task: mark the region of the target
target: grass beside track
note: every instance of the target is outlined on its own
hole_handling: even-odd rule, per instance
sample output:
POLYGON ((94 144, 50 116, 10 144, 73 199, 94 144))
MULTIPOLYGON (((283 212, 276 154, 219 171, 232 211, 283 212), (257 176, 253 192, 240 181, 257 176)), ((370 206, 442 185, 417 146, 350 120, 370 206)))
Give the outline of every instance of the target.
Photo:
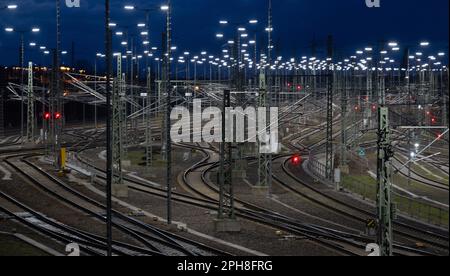
MULTIPOLYGON (((438 182, 448 184, 449 179, 448 175, 444 175, 442 172, 435 168, 429 165, 425 162, 421 162, 420 166, 415 162, 411 162, 411 170, 417 174, 418 175, 422 175, 427 178, 438 182)), ((402 156, 397 156, 398 158, 404 162, 408 161, 402 156)))
MULTIPOLYGON (((429 223, 446 227, 449 227, 449 212, 440 208, 435 207, 418 200, 413 200, 394 194, 393 197, 393 202, 395 202, 399 211, 410 216, 429 223)), ((367 175, 344 175, 342 179, 343 181, 342 186, 346 189, 361 196, 365 199, 369 199, 376 202, 376 180, 367 175)))

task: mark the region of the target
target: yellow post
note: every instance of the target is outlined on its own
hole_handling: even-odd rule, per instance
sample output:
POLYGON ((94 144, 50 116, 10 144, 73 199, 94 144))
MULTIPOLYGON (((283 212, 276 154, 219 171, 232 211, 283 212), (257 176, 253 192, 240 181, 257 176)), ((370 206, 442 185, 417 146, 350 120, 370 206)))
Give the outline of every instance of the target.
POLYGON ((61 148, 60 157, 60 167, 63 172, 66 168, 66 148, 61 148))

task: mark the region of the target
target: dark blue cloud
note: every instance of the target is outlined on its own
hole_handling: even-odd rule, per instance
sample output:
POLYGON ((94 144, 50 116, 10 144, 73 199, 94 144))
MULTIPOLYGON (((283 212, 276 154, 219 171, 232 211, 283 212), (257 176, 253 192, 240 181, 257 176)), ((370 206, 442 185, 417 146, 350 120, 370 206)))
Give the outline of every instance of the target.
MULTIPOLYGON (((334 35, 339 52, 343 53, 376 41, 394 39, 404 43, 415 43, 423 39, 430 40, 438 50, 448 50, 449 19, 448 14, 449 0, 381 0, 383 6, 378 9, 368 9, 365 5, 365 0, 273 0, 274 11, 275 40, 280 55, 296 55, 309 54, 311 40, 316 36, 318 43, 323 42, 328 33, 334 35)), ((174 42, 181 50, 188 49, 192 51, 211 50, 218 51, 220 44, 215 38, 215 33, 221 30, 217 20, 224 18, 235 21, 244 21, 251 18, 258 18, 262 24, 258 28, 263 31, 267 16, 267 0, 173 0, 174 10, 174 42)), ((55 43, 55 13, 53 0, 15 0, 21 7, 15 12, 0 11, 0 64, 12 64, 17 62, 18 35, 3 33, 4 26, 13 26, 17 28, 29 28, 36 25, 41 27, 42 31, 39 35, 27 38, 27 42, 32 40, 51 48, 55 43)), ((83 6, 79 9, 70 9, 63 7, 63 47, 69 51, 73 40, 76 45, 76 59, 93 59, 97 51, 103 51, 103 0, 81 0, 83 6)), ((112 0, 113 8, 112 19, 122 25, 133 25, 144 19, 144 15, 138 12, 128 13, 123 10, 123 4, 133 3, 144 6, 153 5, 159 6, 163 1, 112 0)), ((160 45, 161 31, 164 25, 164 16, 159 12, 154 12, 151 19, 151 43, 156 46, 160 45)), ((35 53, 28 56, 41 63, 42 57, 35 53)))

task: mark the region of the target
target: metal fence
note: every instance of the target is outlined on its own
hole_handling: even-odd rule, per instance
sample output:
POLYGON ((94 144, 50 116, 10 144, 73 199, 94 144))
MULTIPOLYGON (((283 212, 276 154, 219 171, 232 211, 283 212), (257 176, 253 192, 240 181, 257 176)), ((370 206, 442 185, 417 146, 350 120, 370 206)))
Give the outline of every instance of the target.
MULTIPOLYGON (((449 207, 441 206, 426 201, 401 194, 393 190, 392 195, 392 200, 396 205, 398 214, 403 216, 408 217, 433 225, 449 229, 449 207)), ((353 178, 347 175, 342 177, 342 181, 341 185, 345 190, 361 197, 369 202, 374 203, 376 199, 376 180, 368 181, 366 183, 359 178, 353 178)), ((333 185, 330 181, 326 179, 326 174, 325 165, 321 163, 316 153, 312 151, 307 162, 307 169, 319 180, 323 183, 329 185, 333 185)), ((366 164, 367 160, 358 156, 355 154, 349 154, 349 157, 355 162, 359 162, 359 164, 366 164)))
POLYGON ((316 155, 311 152, 309 156, 309 158, 307 162, 307 167, 312 174, 321 180, 326 180, 326 166, 317 159, 316 155))

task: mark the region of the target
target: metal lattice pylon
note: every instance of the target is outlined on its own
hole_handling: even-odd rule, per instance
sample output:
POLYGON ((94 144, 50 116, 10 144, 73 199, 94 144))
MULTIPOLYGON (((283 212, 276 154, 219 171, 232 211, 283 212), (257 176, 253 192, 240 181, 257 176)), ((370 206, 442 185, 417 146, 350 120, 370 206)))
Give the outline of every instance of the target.
POLYGON ((123 153, 123 122, 124 124, 123 115, 123 105, 122 100, 124 96, 124 89, 125 85, 124 80, 121 73, 122 65, 121 57, 117 55, 117 78, 113 81, 112 102, 112 157, 113 161, 112 166, 113 173, 112 174, 112 186, 123 185, 122 161, 123 153))
POLYGON ((151 86, 151 67, 148 67, 147 72, 148 70, 147 81, 147 90, 146 105, 146 109, 145 116, 146 114, 145 123, 145 140, 146 152, 145 150, 146 156, 145 155, 146 160, 146 166, 148 167, 152 165, 153 156, 152 139, 152 115, 151 110, 152 106, 151 91, 152 93, 151 86))
POLYGON ((225 89, 223 99, 222 134, 222 141, 220 149, 220 161, 219 186, 219 206, 218 219, 235 219, 234 197, 232 179, 233 161, 232 163, 232 137, 227 137, 230 139, 226 139, 226 125, 227 121, 230 125, 231 128, 233 123, 232 116, 230 110, 231 104, 230 91, 225 89), (231 139, 230 141, 227 140, 231 139))
MULTIPOLYGON (((261 141, 258 142, 258 181, 257 185, 261 187, 268 187, 268 176, 267 165, 268 161, 267 154, 262 152, 261 147, 262 147, 261 141)), ((259 80, 259 87, 258 106, 261 107, 267 107, 267 87, 265 71, 264 69, 261 69, 259 80)), ((258 129, 258 132, 267 131, 264 129, 258 129)))
POLYGON ((112 120, 112 131, 113 161, 113 185, 118 185, 123 184, 122 167, 122 161, 121 163, 123 153, 122 140, 122 118, 121 114, 120 93, 120 87, 122 84, 121 80, 115 79, 113 85, 113 91, 112 104, 113 112, 112 120))
POLYGON ((390 137, 388 114, 388 107, 380 107, 378 113, 379 126, 378 133, 378 150, 377 177, 378 181, 377 190, 377 202, 378 224, 378 243, 380 247, 381 256, 392 256, 393 252, 392 218, 393 208, 391 201, 390 164, 390 159, 393 156, 390 141, 390 137))
MULTIPOLYGON (((272 62, 272 30, 273 32, 272 23, 272 2, 273 1, 269 0, 268 5, 268 35, 267 58, 267 70, 263 65, 260 74, 260 90, 259 101, 258 103, 259 107, 265 107, 267 112, 266 115, 266 123, 270 115, 270 108, 272 104, 272 95, 270 94, 272 87, 271 62, 272 62)), ((258 143, 258 186, 263 187, 269 187, 269 197, 271 192, 272 174, 272 153, 262 153, 261 146, 261 140, 258 143)), ((258 129, 258 132, 266 131, 266 129, 258 129)), ((271 142, 271 138, 269 138, 269 144, 271 142)), ((258 120, 262 120, 259 117, 258 120)), ((272 145, 268 145, 271 147, 272 145)))
POLYGON ((328 41, 328 48, 327 81, 327 110, 326 142, 326 162, 325 166, 326 170, 326 178, 329 180, 333 180, 334 176, 333 172, 334 168, 333 147, 333 85, 334 75, 331 63, 333 55, 333 40, 331 36, 329 36, 328 41))
POLYGON ((390 159, 394 156, 390 138, 389 117, 389 109, 385 105, 385 89, 384 76, 379 77, 378 72, 376 72, 375 81, 376 86, 375 89, 378 93, 378 100, 379 104, 378 113, 378 126, 377 157, 377 204, 378 226, 377 241, 380 248, 380 252, 381 256, 393 256, 393 243, 392 220, 395 209, 391 201, 391 185, 390 181, 391 177, 391 163, 390 159))
POLYGON ((28 72, 28 79, 27 100, 27 141, 31 143, 34 139, 35 127, 35 103, 33 87, 33 63, 29 61, 28 72))
POLYGON ((347 164, 347 155, 346 157, 347 151, 347 134, 346 136, 347 121, 346 123, 348 112, 347 113, 348 101, 348 95, 347 91, 348 87, 348 78, 347 73, 348 72, 344 71, 343 76, 343 83, 341 89, 341 93, 340 97, 341 103, 341 157, 340 163, 341 167, 348 165, 347 164))

